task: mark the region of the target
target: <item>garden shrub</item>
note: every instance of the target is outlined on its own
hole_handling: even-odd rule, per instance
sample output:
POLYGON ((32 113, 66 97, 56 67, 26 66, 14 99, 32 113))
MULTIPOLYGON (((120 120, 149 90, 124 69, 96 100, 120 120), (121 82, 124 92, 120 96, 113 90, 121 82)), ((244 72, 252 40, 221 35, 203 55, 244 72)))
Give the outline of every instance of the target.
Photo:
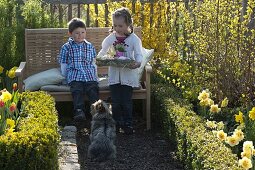
POLYGON ((235 170, 241 169, 238 166, 238 159, 237 155, 233 154, 230 148, 226 147, 223 143, 218 140, 213 133, 205 128, 205 124, 204 120, 192 111, 193 106, 183 99, 176 91, 171 85, 167 84, 152 84, 152 101, 154 104, 153 111, 155 115, 160 118, 161 124, 163 125, 164 131, 168 133, 168 138, 173 140, 176 145, 178 158, 185 164, 185 169, 199 169, 230 170, 228 169, 235 170))
POLYGON ((58 117, 57 112, 55 108, 55 103, 53 98, 44 92, 39 91, 37 92, 25 92, 21 94, 21 118, 20 123, 16 132, 9 132, 1 136, 0 137, 0 169, 11 169, 15 170, 19 169, 30 170, 38 169, 43 170, 54 169, 58 169, 58 147, 60 139, 60 136, 58 132, 58 117))

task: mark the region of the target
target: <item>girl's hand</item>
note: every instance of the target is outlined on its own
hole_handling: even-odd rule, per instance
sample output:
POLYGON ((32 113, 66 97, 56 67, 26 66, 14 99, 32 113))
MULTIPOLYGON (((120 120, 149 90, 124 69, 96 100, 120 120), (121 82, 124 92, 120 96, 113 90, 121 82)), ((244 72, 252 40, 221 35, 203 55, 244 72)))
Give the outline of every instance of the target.
POLYGON ((137 62, 130 64, 128 67, 128 68, 133 69, 139 68, 141 64, 141 62, 137 62))

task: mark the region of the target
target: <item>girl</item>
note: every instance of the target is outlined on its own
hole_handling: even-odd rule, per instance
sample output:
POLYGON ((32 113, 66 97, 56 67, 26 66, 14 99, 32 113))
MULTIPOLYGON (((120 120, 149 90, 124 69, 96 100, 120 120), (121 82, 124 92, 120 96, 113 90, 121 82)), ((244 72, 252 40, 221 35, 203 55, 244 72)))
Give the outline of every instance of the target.
POLYGON ((122 8, 116 10, 112 15, 112 20, 113 24, 111 34, 104 39, 102 43, 102 48, 98 55, 98 56, 102 56, 106 54, 110 47, 117 44, 124 44, 125 50, 125 56, 136 61, 134 64, 128 67, 120 67, 110 66, 108 72, 109 77, 109 81, 108 81, 110 89, 112 101, 112 109, 113 117, 117 123, 116 126, 117 129, 122 128, 125 134, 133 134, 133 122, 132 113, 133 107, 132 98, 133 88, 139 87, 138 68, 140 67, 142 59, 142 45, 141 40, 133 31, 133 24, 130 12, 127 8, 122 7, 122 8))

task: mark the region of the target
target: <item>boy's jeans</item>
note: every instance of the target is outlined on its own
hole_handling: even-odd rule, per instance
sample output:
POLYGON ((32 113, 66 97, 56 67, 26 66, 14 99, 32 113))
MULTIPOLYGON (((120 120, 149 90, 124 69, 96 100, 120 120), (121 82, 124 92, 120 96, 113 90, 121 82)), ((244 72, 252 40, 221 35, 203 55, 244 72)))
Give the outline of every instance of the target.
POLYGON ((133 120, 132 115, 133 107, 132 98, 133 88, 130 86, 118 84, 113 84, 115 85, 110 85, 110 89, 112 101, 112 109, 113 117, 117 124, 117 125, 122 126, 133 126, 133 120))
POLYGON ((93 81, 89 82, 73 81, 69 84, 70 86, 70 90, 72 94, 73 100, 74 110, 81 109, 84 111, 85 111, 85 103, 84 94, 86 94, 89 100, 90 104, 92 104, 98 100, 99 100, 99 91, 98 82, 93 81))

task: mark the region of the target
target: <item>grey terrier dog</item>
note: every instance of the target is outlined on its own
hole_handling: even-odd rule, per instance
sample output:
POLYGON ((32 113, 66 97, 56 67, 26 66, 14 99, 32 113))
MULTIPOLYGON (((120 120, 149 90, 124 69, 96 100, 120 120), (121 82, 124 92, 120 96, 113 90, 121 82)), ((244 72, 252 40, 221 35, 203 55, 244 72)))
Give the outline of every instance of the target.
POLYGON ((115 142, 116 134, 116 128, 114 119, 112 117, 112 113, 110 109, 107 105, 103 100, 99 100, 97 101, 91 105, 91 112, 92 116, 91 127, 90 140, 90 144, 88 148, 88 157, 92 159, 94 161, 99 161, 99 162, 107 160, 116 158, 116 147, 114 143, 115 142))

